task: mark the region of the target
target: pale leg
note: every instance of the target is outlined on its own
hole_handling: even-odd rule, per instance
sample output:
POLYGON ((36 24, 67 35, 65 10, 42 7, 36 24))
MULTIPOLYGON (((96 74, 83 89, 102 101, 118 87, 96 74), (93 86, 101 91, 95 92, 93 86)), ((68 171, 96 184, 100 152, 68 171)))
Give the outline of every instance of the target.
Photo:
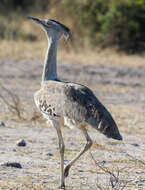
POLYGON ((58 123, 54 121, 53 120, 53 125, 55 128, 57 132, 59 143, 60 157, 61 161, 60 159, 61 163, 61 171, 60 176, 61 176, 60 180, 61 182, 60 187, 61 189, 65 189, 65 185, 64 172, 64 151, 65 147, 62 135, 61 130, 58 123))
POLYGON ((64 176, 67 177, 69 173, 69 170, 74 163, 79 159, 81 155, 85 153, 92 145, 92 141, 89 135, 88 134, 88 133, 85 127, 82 127, 80 128, 84 135, 87 141, 87 142, 83 148, 70 162, 71 163, 67 163, 69 164, 65 167, 64 174, 64 176))

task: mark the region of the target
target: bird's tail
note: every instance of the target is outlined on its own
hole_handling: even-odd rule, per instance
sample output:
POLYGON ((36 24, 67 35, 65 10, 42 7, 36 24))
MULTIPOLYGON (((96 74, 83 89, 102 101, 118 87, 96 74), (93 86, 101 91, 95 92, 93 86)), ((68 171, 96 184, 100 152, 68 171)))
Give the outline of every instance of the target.
POLYGON ((91 126, 99 131, 109 138, 117 139, 118 140, 122 140, 122 137, 116 124, 110 113, 108 112, 106 108, 104 108, 102 113, 99 113, 99 119, 95 118, 89 118, 89 120, 87 121, 91 126))
POLYGON ((99 131, 109 138, 112 138, 118 140, 122 140, 122 137, 114 120, 113 119, 112 117, 111 122, 108 122, 108 119, 107 121, 105 117, 103 121, 102 119, 99 123, 97 128, 98 130, 99 131))

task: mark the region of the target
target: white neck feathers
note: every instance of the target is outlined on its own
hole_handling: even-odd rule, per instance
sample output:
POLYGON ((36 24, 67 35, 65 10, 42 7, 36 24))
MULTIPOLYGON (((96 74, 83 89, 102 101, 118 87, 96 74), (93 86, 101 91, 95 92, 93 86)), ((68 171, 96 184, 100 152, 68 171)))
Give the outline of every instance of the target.
POLYGON ((55 40, 50 37, 48 40, 48 48, 46 53, 44 65, 42 77, 42 84, 44 81, 51 80, 56 80, 57 78, 57 62, 56 64, 57 60, 56 61, 57 54, 57 50, 58 40, 55 40))

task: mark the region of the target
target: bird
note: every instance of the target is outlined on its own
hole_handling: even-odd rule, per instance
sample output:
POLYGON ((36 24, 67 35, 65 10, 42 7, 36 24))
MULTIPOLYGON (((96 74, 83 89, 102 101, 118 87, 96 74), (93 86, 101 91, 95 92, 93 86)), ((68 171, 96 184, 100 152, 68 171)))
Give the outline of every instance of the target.
POLYGON ((46 119, 48 124, 55 128, 58 138, 59 149, 60 155, 60 189, 65 189, 65 181, 66 177, 68 177, 70 169, 75 162, 91 147, 93 143, 91 137, 89 136, 86 124, 92 127, 100 132, 109 138, 112 138, 118 140, 123 140, 116 123, 110 113, 99 100, 92 91, 88 87, 81 84, 71 82, 67 81, 63 81, 58 77, 57 72, 57 50, 58 44, 60 39, 64 37, 67 39, 70 37, 70 29, 63 24, 55 20, 51 19, 40 19, 29 16, 28 19, 33 21, 40 25, 45 32, 48 40, 48 46, 44 62, 44 66, 42 75, 41 88, 34 95, 34 100, 37 107, 42 114, 46 119), (76 128, 80 129, 86 140, 86 144, 74 158, 64 167, 64 158, 65 146, 62 133, 62 124, 63 124, 71 129, 75 129, 76 128))

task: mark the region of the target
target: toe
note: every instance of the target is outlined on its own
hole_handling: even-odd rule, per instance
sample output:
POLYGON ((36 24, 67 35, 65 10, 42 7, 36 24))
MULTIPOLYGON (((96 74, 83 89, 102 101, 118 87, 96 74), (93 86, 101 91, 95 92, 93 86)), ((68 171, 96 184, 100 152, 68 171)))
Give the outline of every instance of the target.
POLYGON ((65 189, 65 184, 63 182, 60 187, 60 189, 65 189))
POLYGON ((69 171, 70 167, 68 166, 67 165, 64 171, 64 176, 67 177, 68 177, 69 173, 69 171))

